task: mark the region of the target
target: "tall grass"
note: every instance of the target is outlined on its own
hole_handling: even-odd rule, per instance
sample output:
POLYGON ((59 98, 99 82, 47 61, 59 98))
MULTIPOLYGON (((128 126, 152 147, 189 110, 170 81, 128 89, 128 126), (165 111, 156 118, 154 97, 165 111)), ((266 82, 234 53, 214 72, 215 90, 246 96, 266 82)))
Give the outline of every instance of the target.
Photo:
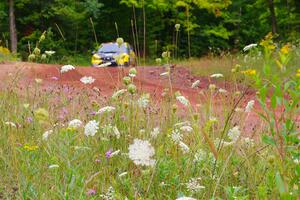
MULTIPOLYGON (((299 195, 299 173, 299 164, 288 155, 282 160, 275 150, 276 146, 261 141, 260 135, 269 131, 267 124, 260 120, 265 126, 244 132, 251 122, 250 117, 251 113, 245 111, 246 104, 242 100, 246 101, 246 89, 232 89, 226 93, 220 91, 218 86, 211 85, 208 89, 201 90, 195 86, 194 90, 199 92, 196 103, 192 103, 178 92, 174 94, 163 93, 160 101, 140 91, 136 91, 133 86, 135 79, 126 79, 123 90, 115 93, 108 99, 101 98, 97 90, 87 87, 83 90, 66 86, 42 86, 39 81, 29 86, 21 86, 9 79, 7 84, 16 86, 4 88, 0 94, 0 110, 1 114, 0 129, 0 196, 5 199, 145 199, 174 199, 184 196, 188 196, 198 199, 277 199, 279 195, 283 198, 296 199, 299 195), (153 158, 156 162, 154 166, 141 166, 134 163, 129 154, 129 147, 136 138, 149 141, 155 152, 153 158), (94 136, 86 136, 83 125, 92 120, 99 122, 99 129, 94 136), (72 119, 80 119, 84 124, 77 128, 73 128, 68 125, 72 119), (116 110, 99 113, 95 112, 107 106, 112 106, 116 110), (46 137, 45 131, 54 131, 46 137), (111 152, 121 151, 112 157, 111 152), (116 128, 120 131, 120 136, 116 133, 116 128)), ((234 81, 237 75, 233 73, 225 77, 234 81)), ((246 110, 257 111, 248 105, 246 110)), ((132 69, 132 78, 136 72, 132 69)), ((219 68, 216 72, 222 72, 219 68)))

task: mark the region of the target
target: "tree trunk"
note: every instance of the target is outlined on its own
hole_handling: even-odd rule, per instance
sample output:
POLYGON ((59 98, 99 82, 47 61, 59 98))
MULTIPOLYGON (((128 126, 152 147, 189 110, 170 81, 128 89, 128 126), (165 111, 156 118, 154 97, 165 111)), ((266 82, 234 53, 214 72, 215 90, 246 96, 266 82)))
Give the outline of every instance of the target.
POLYGON ((272 33, 275 34, 277 33, 277 21, 275 11, 274 4, 273 0, 268 0, 269 8, 271 16, 272 26, 272 33))
POLYGON ((14 0, 9 0, 9 22, 10 34, 11 50, 14 53, 18 52, 17 51, 17 35, 16 28, 15 17, 14 4, 14 0))

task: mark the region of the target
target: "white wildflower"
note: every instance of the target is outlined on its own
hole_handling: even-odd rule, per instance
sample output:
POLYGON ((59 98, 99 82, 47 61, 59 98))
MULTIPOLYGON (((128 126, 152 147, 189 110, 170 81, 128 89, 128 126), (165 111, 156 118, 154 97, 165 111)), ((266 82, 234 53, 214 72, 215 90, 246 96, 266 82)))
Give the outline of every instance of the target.
POLYGON ((244 110, 244 109, 237 107, 235 110, 235 112, 243 112, 244 110))
POLYGON ((128 173, 128 172, 124 172, 118 175, 120 177, 126 176, 128 173))
POLYGON ((187 153, 191 150, 190 149, 186 144, 181 141, 179 142, 179 146, 183 152, 183 153, 187 153))
POLYGON ((96 121, 96 120, 92 120, 90 121, 85 125, 84 130, 84 134, 87 136, 94 136, 98 130, 99 128, 99 122, 96 121))
POLYGON ((197 81, 193 82, 191 88, 197 88, 200 84, 200 80, 195 80, 197 81))
POLYGON ((45 54, 49 56, 51 56, 57 52, 53 51, 45 51, 45 54))
POLYGON ((150 95, 148 94, 143 94, 138 100, 137 102, 139 107, 142 108, 146 108, 148 105, 150 101, 150 95))
POLYGON ((242 143, 244 147, 249 148, 253 147, 255 144, 255 143, 254 139, 247 137, 246 137, 242 139, 242 143))
POLYGON ((17 127, 15 123, 13 122, 7 121, 9 122, 5 122, 5 125, 15 128, 17 127))
POLYGON ((53 165, 49 165, 48 169, 59 168, 59 165, 55 164, 51 164, 53 165))
POLYGON ((117 150, 113 152, 110 154, 110 158, 111 157, 118 155, 120 152, 120 150, 117 150))
POLYGON ((157 139, 157 137, 160 133, 160 128, 158 127, 157 127, 153 128, 154 129, 150 132, 150 136, 155 139, 156 137, 157 139))
POLYGON ((240 134, 239 126, 236 126, 234 127, 228 131, 228 137, 234 142, 236 142, 240 136, 241 132, 240 134))
POLYGON ((181 96, 177 96, 176 98, 179 102, 185 106, 191 105, 190 104, 189 100, 184 97, 185 96, 179 95, 181 96))
POLYGON ((189 133, 193 131, 193 128, 191 126, 187 125, 180 127, 180 130, 185 132, 189 133))
POLYGON ((44 132, 42 136, 43 140, 47 140, 50 134, 51 135, 53 132, 53 130, 49 130, 45 132, 44 132))
POLYGON ((168 76, 169 74, 169 72, 164 72, 159 75, 161 76, 168 76))
POLYGON ((121 134, 120 133, 117 127, 115 125, 113 128, 113 132, 117 139, 119 139, 121 134))
POLYGON ((106 200, 115 200, 116 199, 115 195, 115 191, 113 187, 111 186, 107 189, 109 190, 105 193, 100 195, 101 199, 106 200))
POLYGON ((117 91, 112 95, 112 99, 116 99, 120 97, 121 96, 126 93, 127 90, 126 89, 122 89, 117 91))
POLYGON ((139 132, 140 135, 144 135, 146 131, 144 130, 146 129, 140 129, 139 132))
POLYGON ((227 147, 225 146, 230 146, 235 143, 233 142, 228 142, 224 140, 220 140, 219 138, 216 138, 214 141, 215 146, 219 146, 219 144, 222 146, 227 147))
POLYGON ((245 108, 245 112, 249 113, 249 111, 250 113, 253 108, 255 103, 255 101, 254 100, 250 100, 247 104, 247 106, 245 108))
POLYGON ((174 127, 178 127, 177 128, 184 126, 191 126, 191 123, 189 121, 185 121, 183 122, 179 122, 175 124, 174 123, 174 127))
POLYGON ((62 65, 60 72, 63 73, 70 71, 75 69, 75 67, 71 65, 64 65, 63 67, 62 65))
POLYGON ((95 80, 93 77, 89 76, 90 77, 85 76, 81 78, 80 81, 85 84, 92 84, 95 80))
POLYGON ((109 113, 115 111, 116 108, 112 106, 108 106, 104 107, 98 110, 97 114, 109 113))
POLYGON ((151 145, 147 140, 134 139, 134 143, 129 146, 129 157, 136 165, 149 166, 154 166, 155 164, 155 160, 150 157, 153 157, 155 153, 155 152, 154 148, 151 145))
POLYGON ((195 153, 193 161, 195 163, 201 162, 205 160, 207 156, 207 152, 201 149, 200 149, 195 153))
POLYGON ((178 143, 182 140, 182 136, 181 132, 177 129, 176 129, 172 131, 171 137, 174 143, 178 143))
POLYGON ((68 127, 68 128, 72 129, 76 129, 75 130, 81 127, 83 123, 82 122, 82 121, 78 119, 74 119, 70 121, 68 127))
POLYGON ((226 90, 222 88, 221 87, 218 91, 221 93, 227 93, 227 90, 226 90))
POLYGON ((197 199, 190 197, 183 196, 183 197, 176 198, 176 200, 197 200, 197 199))
POLYGON ((214 78, 220 78, 224 77, 224 75, 220 73, 215 73, 217 74, 213 74, 209 77, 214 78))
POLYGON ((187 184, 186 182, 186 186, 189 191, 193 193, 196 193, 203 189, 205 189, 205 186, 203 186, 200 184, 201 180, 201 178, 191 178, 187 184))
POLYGON ((246 46, 243 48, 243 50, 244 52, 249 50, 257 46, 257 44, 250 44, 246 46))
POLYGON ((209 116, 209 122, 213 124, 213 123, 217 123, 218 121, 219 120, 215 117, 211 116, 210 118, 209 116))

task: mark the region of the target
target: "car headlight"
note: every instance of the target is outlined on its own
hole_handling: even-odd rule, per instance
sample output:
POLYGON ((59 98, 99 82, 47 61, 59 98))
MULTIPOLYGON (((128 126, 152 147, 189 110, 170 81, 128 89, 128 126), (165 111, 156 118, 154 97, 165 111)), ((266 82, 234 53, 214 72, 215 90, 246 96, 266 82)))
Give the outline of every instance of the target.
POLYGON ((96 54, 95 53, 92 57, 91 62, 92 64, 97 65, 101 64, 102 62, 102 60, 100 56, 96 54))

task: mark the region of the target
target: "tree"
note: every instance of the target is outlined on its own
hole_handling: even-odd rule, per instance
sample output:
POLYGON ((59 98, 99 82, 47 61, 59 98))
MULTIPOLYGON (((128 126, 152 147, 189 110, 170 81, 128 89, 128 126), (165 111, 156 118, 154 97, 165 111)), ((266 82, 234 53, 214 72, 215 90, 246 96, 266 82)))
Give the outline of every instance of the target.
POLYGON ((271 17, 272 27, 272 33, 275 34, 277 33, 277 28, 278 30, 277 25, 277 21, 275 11, 274 4, 273 0, 268 0, 269 8, 271 17))
POLYGON ((9 0, 9 24, 10 34, 11 50, 14 53, 18 52, 17 51, 17 34, 15 18, 14 4, 14 0, 9 0))

